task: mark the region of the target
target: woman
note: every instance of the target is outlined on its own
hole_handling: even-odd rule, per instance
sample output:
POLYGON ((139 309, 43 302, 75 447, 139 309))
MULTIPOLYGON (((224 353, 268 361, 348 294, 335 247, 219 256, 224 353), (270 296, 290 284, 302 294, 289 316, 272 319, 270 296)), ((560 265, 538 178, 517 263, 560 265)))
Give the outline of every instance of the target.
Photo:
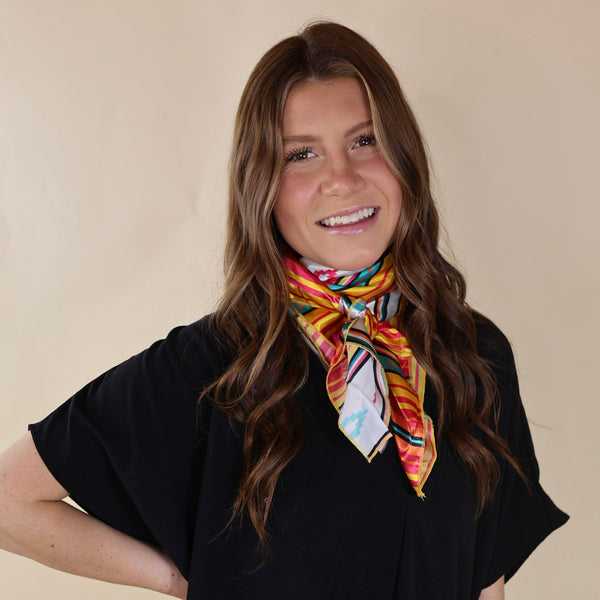
POLYGON ((99 377, 41 422, 1 457, 0 541, 3 547, 68 572, 158 590, 179 598, 503 598, 504 583, 544 537, 567 520, 539 487, 538 470, 520 398, 510 346, 493 324, 466 306, 464 278, 438 251, 438 215, 430 193, 427 159, 418 127, 389 65, 363 37, 335 23, 317 23, 272 48, 256 66, 244 90, 237 117, 231 166, 225 293, 215 314, 171 332, 167 338, 99 377), (68 494, 89 514, 61 502, 68 494))

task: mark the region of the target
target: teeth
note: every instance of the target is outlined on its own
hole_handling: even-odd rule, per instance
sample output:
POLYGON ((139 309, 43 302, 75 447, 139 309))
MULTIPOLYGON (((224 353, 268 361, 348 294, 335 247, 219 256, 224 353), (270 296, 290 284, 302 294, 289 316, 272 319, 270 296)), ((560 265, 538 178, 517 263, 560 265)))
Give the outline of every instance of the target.
POLYGON ((330 227, 355 223, 373 216, 375 212, 375 208, 365 208, 354 213, 347 215, 332 217, 320 221, 321 224, 327 227, 330 227))

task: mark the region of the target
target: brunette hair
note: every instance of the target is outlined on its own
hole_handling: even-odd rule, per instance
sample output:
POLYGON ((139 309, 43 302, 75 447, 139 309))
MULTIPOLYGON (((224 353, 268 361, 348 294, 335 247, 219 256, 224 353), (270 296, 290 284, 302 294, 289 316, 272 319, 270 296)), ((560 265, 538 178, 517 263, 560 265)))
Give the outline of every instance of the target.
POLYGON ((299 449, 303 438, 303 418, 294 397, 307 374, 307 346, 290 315, 288 285, 282 259, 286 246, 272 217, 283 163, 281 127, 284 106, 291 88, 302 81, 352 77, 363 83, 369 99, 377 144, 403 187, 402 210, 391 252, 398 285, 408 302, 403 318, 403 330, 436 392, 439 405, 435 428, 449 440, 471 477, 480 510, 494 494, 500 472, 497 456, 505 458, 519 470, 504 440, 497 434, 494 379, 490 368, 476 352, 476 330, 472 312, 465 302, 466 283, 461 273, 443 257, 438 247, 439 218, 430 190, 428 159, 419 128, 391 67, 368 41, 347 27, 331 22, 317 22, 272 47, 256 65, 242 94, 236 120, 230 168, 229 216, 225 260, 225 291, 211 322, 215 333, 224 343, 232 360, 219 379, 205 391, 233 420, 243 423, 243 468, 233 516, 249 515, 263 548, 267 550, 267 521, 279 475, 299 449), (482 440, 471 432, 478 427, 482 440), (476 399, 480 387, 482 399, 476 399))

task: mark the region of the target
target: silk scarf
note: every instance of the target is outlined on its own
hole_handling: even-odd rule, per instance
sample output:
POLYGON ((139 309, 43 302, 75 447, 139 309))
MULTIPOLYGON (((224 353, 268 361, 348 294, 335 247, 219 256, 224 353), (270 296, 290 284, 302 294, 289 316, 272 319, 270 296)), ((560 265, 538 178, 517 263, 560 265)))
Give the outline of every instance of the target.
POLYGON ((418 497, 424 497, 423 486, 436 460, 436 449, 432 422, 423 407, 426 374, 413 355, 407 338, 399 331, 401 315, 405 302, 395 284, 391 255, 387 254, 375 264, 358 272, 330 269, 304 259, 297 260, 292 254, 285 257, 292 307, 299 326, 328 366, 326 385, 329 398, 339 414, 338 427, 370 462, 377 452, 383 451, 389 439, 394 438, 403 468, 418 497))

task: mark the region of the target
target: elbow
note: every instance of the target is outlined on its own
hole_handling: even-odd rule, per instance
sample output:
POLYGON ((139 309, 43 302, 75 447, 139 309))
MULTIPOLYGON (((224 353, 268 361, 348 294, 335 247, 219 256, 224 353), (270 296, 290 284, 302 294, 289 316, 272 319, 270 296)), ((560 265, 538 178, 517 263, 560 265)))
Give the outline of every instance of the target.
POLYGON ((479 597, 479 600, 504 600, 505 596, 504 591, 504 586, 505 580, 504 575, 493 584, 487 588, 483 589, 479 597))

